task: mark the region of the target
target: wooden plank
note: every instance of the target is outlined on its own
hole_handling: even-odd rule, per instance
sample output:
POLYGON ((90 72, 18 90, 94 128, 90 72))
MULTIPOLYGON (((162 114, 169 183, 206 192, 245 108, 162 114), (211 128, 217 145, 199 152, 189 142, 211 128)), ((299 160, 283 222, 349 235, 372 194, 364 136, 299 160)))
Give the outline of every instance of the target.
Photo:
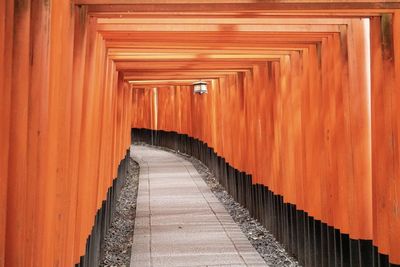
POLYGON ((48 104, 49 84, 48 86, 49 74, 49 31, 44 31, 48 26, 50 14, 50 7, 38 2, 32 3, 31 18, 31 55, 35 55, 30 60, 29 94, 28 117, 28 188, 29 188, 26 200, 31 205, 31 209, 26 210, 30 223, 25 225, 26 229, 33 236, 25 242, 28 247, 26 254, 28 260, 25 264, 28 266, 35 264, 41 264, 46 260, 41 257, 45 228, 43 228, 44 223, 45 205, 45 184, 47 176, 47 138, 48 124, 46 112, 44 108, 48 104))
POLYGON ((397 190, 399 183, 397 168, 398 168, 398 153, 399 149, 397 140, 398 138, 397 98, 396 68, 395 53, 398 53, 399 48, 395 42, 395 28, 399 27, 398 21, 394 19, 392 14, 385 14, 378 18, 371 19, 371 53, 372 79, 372 157, 373 161, 372 170, 373 176, 374 216, 373 220, 374 228, 374 242, 378 247, 381 253, 388 254, 391 262, 396 263, 400 263, 400 256, 398 252, 400 245, 398 237, 399 222, 399 218, 397 210, 398 197, 397 190))
POLYGON ((79 256, 84 255, 86 238, 91 228, 93 217, 93 212, 95 208, 95 204, 93 200, 94 195, 93 190, 93 176, 90 165, 91 161, 91 148, 92 130, 92 120, 94 105, 94 91, 95 89, 92 84, 94 80, 96 49, 96 37, 94 19, 89 19, 88 21, 85 69, 85 78, 83 86, 83 91, 81 129, 79 152, 78 186, 78 190, 76 222, 74 253, 75 256, 79 256))
POLYGON ((104 1, 102 2, 80 2, 83 1, 94 1, 92 0, 77 0, 76 4, 90 4, 89 9, 90 12, 104 12, 108 13, 121 12, 178 12, 235 12, 239 11, 243 12, 278 11, 290 11, 298 13, 301 11, 319 11, 323 13, 334 12, 346 10, 350 10, 354 13, 364 10, 394 9, 400 7, 400 3, 394 1, 390 2, 386 1, 366 2, 351 2, 347 1, 337 2, 317 2, 309 3, 301 2, 285 3, 279 2, 247 3, 226 3, 204 4, 194 3, 190 4, 174 3, 169 4, 157 3, 144 3, 132 4, 132 1, 128 0, 120 0, 123 1, 130 1, 128 2, 121 2, 118 4, 108 2, 111 0, 95 0, 98 1, 104 1))
POLYGON ((7 19, 14 18, 13 22, 14 32, 13 38, 12 61, 7 67, 12 69, 10 88, 14 88, 11 92, 10 119, 9 151, 8 170, 8 176, 13 178, 8 180, 7 199, 7 210, 6 249, 5 266, 23 266, 27 264, 28 259, 26 256, 28 246, 24 241, 31 238, 30 234, 25 227, 28 220, 26 212, 32 208, 26 200, 28 187, 27 189, 28 132, 28 115, 29 83, 30 71, 29 67, 30 53, 30 15, 31 7, 29 1, 22 1, 14 7, 14 16, 7 19))
POLYGON ((400 183, 400 119, 398 115, 400 112, 400 91, 399 87, 400 81, 400 13, 397 9, 393 16, 393 45, 395 80, 395 86, 393 87, 392 106, 392 117, 394 129, 393 136, 393 151, 394 155, 393 159, 394 165, 394 174, 391 185, 393 216, 391 223, 390 238, 390 253, 389 260, 395 264, 400 264, 400 214, 399 210, 400 196, 400 191, 398 190, 400 183))
POLYGON ((350 130, 352 138, 352 156, 353 174, 352 185, 350 189, 353 193, 350 212, 350 220, 352 223, 350 226, 350 237, 357 239, 372 239, 372 194, 371 161, 371 137, 370 90, 366 65, 365 47, 367 38, 365 35, 363 21, 361 20, 354 20, 350 29, 348 43, 349 59, 348 57, 349 71, 349 100, 350 130))
POLYGON ((2 148, 0 151, 0 184, 2 185, 0 188, 0 266, 5 266, 6 248, 6 226, 7 206, 8 168, 9 149, 10 123, 11 87, 11 72, 13 44, 13 19, 14 8, 13 4, 5 1, 0 3, 0 85, 2 89, 0 92, 0 126, 2 130, 0 132, 0 147, 2 148))
POLYGON ((68 218, 70 227, 68 233, 70 246, 72 251, 68 251, 66 262, 70 262, 75 263, 79 261, 79 257, 80 255, 75 252, 75 243, 76 239, 75 232, 77 228, 76 222, 78 194, 78 179, 80 156, 79 152, 80 146, 83 103, 85 66, 86 62, 86 51, 87 33, 86 26, 87 20, 85 7, 75 7, 75 26, 74 43, 73 66, 73 81, 71 89, 71 120, 70 133, 71 137, 69 145, 70 152, 68 161, 69 165, 69 174, 71 186, 71 200, 68 218))

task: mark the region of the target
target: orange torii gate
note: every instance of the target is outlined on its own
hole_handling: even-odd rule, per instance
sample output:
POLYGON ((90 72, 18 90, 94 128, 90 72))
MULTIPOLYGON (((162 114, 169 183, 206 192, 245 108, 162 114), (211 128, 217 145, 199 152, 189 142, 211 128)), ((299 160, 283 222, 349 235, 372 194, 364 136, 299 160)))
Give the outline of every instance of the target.
MULTIPOLYGON (((157 0, 99 0, 53 1, 5 0, 0 5, 0 266, 69 266, 79 262, 95 219, 129 147, 131 127, 178 132, 202 140, 235 168, 253 176, 253 182, 265 186, 298 209, 356 240, 370 241, 381 254, 381 264, 400 264, 400 166, 399 151, 400 4, 396 1, 361 1, 285 0, 263 3, 244 0, 235 1, 157 0), (190 82, 198 79, 208 80, 210 87, 208 95, 192 96, 190 82)), ((299 252, 299 259, 306 264, 317 264, 299 252)), ((355 267, 359 259, 351 259, 355 267)))

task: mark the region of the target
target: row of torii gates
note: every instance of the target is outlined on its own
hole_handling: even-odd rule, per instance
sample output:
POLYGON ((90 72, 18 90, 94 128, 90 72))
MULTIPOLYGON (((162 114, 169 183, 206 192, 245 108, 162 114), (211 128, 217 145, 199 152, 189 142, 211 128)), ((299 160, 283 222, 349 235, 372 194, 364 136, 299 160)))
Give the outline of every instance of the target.
MULTIPOLYGON (((348 235, 351 266, 400 266, 400 1, 290 0, 262 1, 240 0, 75 0, 68 1, 2 0, 0 7, 0 266, 72 266, 88 251, 87 241, 99 210, 108 202, 114 179, 119 176, 131 142, 131 128, 147 129, 152 134, 171 132, 200 141, 237 170, 252 176, 252 183, 264 186, 287 203, 342 235, 348 235), (208 95, 193 95, 192 83, 198 79, 208 83, 208 95)), ((337 260, 335 265, 347 266, 337 260)))

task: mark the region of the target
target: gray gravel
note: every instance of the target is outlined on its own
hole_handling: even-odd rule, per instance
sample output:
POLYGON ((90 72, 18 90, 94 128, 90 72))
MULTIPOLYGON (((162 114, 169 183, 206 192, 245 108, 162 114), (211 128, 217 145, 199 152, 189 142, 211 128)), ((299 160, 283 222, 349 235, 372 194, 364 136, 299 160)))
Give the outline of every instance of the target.
POLYGON ((130 159, 129 163, 128 174, 125 185, 122 187, 120 196, 116 205, 116 209, 113 217, 111 226, 105 237, 104 250, 104 256, 101 260, 100 266, 104 266, 108 267, 115 266, 130 266, 131 250, 133 240, 133 236, 136 208, 136 203, 139 178, 139 165, 134 160, 130 159))
POLYGON ((282 246, 269 231, 265 228, 256 220, 251 217, 248 210, 235 201, 219 183, 210 171, 205 165, 195 158, 184 155, 182 156, 191 162, 215 195, 225 207, 234 220, 239 226, 250 242, 269 266, 288 266, 286 267, 300 266, 296 260, 288 254, 282 246))
MULTIPOLYGON (((214 176, 204 164, 198 160, 185 154, 177 152, 173 150, 161 147, 156 147, 159 149, 165 150, 176 154, 191 162, 215 195, 225 207, 235 222, 239 225, 241 229, 253 246, 259 253, 266 262, 268 266, 283 266, 288 267, 301 266, 294 258, 289 255, 283 247, 268 230, 263 227, 259 222, 251 217, 248 210, 244 208, 232 198, 218 182, 214 176)), ((149 145, 142 143, 138 143, 141 145, 149 145)))

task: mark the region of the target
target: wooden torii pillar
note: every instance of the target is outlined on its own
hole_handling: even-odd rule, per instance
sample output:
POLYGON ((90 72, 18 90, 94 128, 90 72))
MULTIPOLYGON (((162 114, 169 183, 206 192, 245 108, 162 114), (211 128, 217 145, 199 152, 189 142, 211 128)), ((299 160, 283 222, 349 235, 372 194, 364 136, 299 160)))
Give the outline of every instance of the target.
POLYGON ((5 0, 0 5, 0 266, 72 266, 85 252, 85 245, 98 212, 130 144, 130 127, 175 131, 200 139, 239 171, 251 174, 254 184, 267 187, 289 205, 324 225, 320 243, 297 236, 296 241, 321 247, 327 257, 315 257, 298 245, 283 235, 282 240, 307 265, 321 266, 340 263, 324 248, 336 244, 328 238, 332 230, 349 235, 349 261, 355 266, 361 264, 355 250, 366 251, 375 245, 381 266, 400 265, 400 161, 399 157, 400 11, 400 3, 374 0, 366 2, 359 1, 289 0, 255 3, 245 0, 234 1, 216 0, 212 4, 194 0, 135 0, 17 1, 5 0), (191 95, 190 82, 202 78, 210 82, 210 94, 200 97, 191 95), (158 101, 156 110, 153 102, 156 91, 158 101))

